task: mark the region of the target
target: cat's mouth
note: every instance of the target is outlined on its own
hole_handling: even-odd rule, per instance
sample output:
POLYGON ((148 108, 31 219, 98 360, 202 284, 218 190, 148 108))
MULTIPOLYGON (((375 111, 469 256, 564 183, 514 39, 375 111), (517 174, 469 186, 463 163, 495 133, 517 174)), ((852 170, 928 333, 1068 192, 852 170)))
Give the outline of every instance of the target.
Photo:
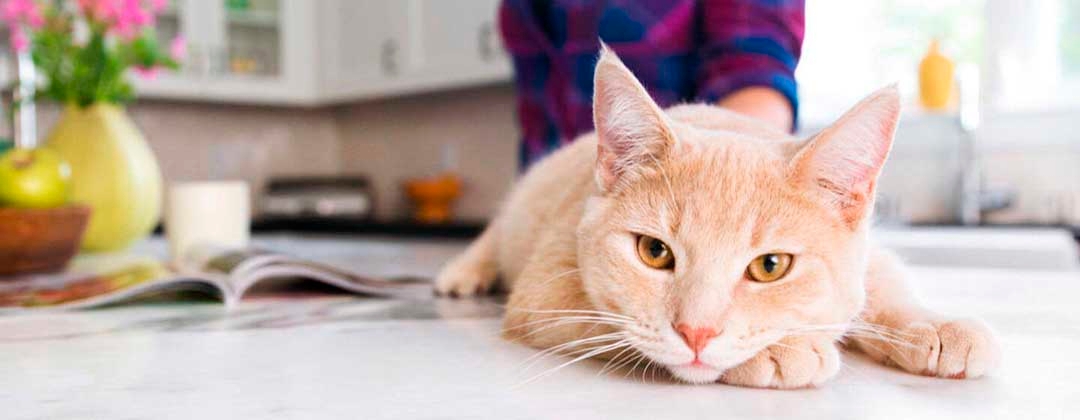
POLYGON ((724 370, 698 360, 692 361, 694 362, 668 366, 669 371, 678 379, 691 383, 707 383, 714 382, 719 379, 724 370))

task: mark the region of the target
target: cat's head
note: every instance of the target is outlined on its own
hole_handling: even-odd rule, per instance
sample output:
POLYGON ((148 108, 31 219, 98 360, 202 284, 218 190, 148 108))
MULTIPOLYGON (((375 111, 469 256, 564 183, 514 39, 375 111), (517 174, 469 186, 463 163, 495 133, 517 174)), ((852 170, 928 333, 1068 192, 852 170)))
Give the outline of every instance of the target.
POLYGON ((588 200, 579 231, 579 262, 588 299, 599 309, 634 318, 622 328, 638 351, 688 382, 709 382, 784 336, 823 330, 838 333, 861 310, 864 298, 863 277, 867 264, 867 231, 877 177, 889 151, 900 111, 898 93, 893 86, 869 96, 823 132, 803 142, 780 133, 753 127, 746 120, 702 106, 682 106, 663 112, 619 59, 605 48, 596 68, 594 114, 598 138, 596 173, 597 192, 588 200))

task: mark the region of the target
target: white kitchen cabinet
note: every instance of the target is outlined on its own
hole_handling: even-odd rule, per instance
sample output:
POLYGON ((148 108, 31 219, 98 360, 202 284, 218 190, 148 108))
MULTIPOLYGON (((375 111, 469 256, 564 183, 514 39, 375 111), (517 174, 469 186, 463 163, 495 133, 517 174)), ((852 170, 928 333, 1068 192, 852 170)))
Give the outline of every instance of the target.
POLYGON ((323 29, 320 44, 320 97, 329 102, 380 97, 508 80, 511 74, 511 66, 495 31, 497 0, 354 0, 322 4, 319 21, 323 29))
POLYGON ((247 0, 233 3, 247 4, 247 8, 226 7, 227 0, 175 0, 174 8, 160 20, 159 30, 165 43, 176 33, 185 33, 190 49, 181 72, 163 73, 153 80, 135 80, 141 96, 148 97, 242 103, 314 106, 508 80, 512 69, 499 41, 495 25, 498 0, 247 0))

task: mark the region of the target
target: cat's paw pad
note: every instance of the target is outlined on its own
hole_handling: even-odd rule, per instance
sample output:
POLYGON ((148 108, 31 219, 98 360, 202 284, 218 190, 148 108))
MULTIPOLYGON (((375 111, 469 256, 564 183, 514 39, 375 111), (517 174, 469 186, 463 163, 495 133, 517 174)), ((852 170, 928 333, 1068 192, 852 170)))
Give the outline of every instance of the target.
POLYGON ((762 388, 792 389, 818 386, 835 376, 840 366, 840 353, 831 337, 789 337, 776 344, 770 346, 742 364, 725 372, 719 382, 733 385, 762 388))
POLYGON ((497 278, 495 271, 485 265, 471 262, 463 256, 453 260, 442 269, 435 280, 435 291, 437 295, 455 297, 468 297, 488 294, 492 292, 495 287, 497 278))
POLYGON ((1000 358, 1000 348, 995 336, 983 322, 969 319, 961 319, 939 322, 921 322, 913 323, 902 329, 886 342, 880 342, 876 345, 888 347, 888 362, 909 372, 923 375, 957 379, 974 378, 985 375, 996 367, 1000 358))

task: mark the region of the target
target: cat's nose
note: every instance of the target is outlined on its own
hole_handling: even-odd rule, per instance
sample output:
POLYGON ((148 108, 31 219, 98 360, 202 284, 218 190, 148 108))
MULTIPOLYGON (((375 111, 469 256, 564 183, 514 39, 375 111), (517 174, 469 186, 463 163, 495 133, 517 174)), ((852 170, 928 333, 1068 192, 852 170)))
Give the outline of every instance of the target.
POLYGON ((693 327, 685 323, 681 323, 675 326, 675 327, 688 346, 694 351, 695 355, 700 353, 710 340, 719 334, 714 329, 707 327, 693 327))

